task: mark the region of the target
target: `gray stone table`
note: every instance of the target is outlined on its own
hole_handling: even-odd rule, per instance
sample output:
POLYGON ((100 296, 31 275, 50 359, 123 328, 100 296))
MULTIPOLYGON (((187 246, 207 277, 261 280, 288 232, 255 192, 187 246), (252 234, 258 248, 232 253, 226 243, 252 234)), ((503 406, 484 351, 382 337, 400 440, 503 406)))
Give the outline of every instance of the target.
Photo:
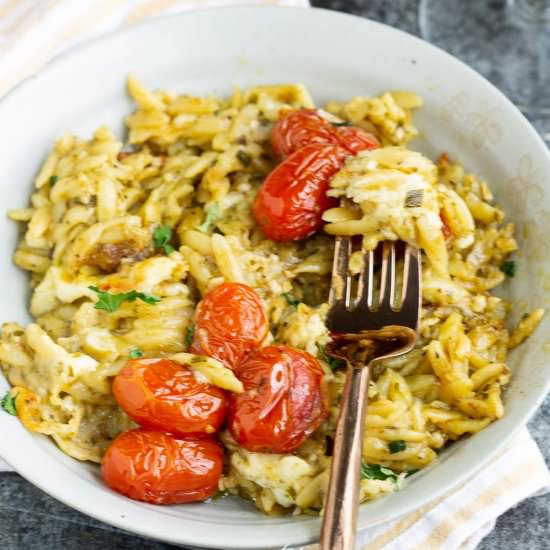
MULTIPOLYGON (((91 519, 61 504, 13 473, 2 473, 0 477, 0 550, 56 550, 77 548, 81 550, 117 549, 148 550, 168 550, 177 547, 136 537, 91 519)), ((499 519, 495 530, 483 540, 478 550, 508 549, 527 550, 550 549, 550 495, 530 498, 508 512, 499 519)), ((417 0, 314 0, 313 5, 356 14, 386 23, 411 33, 418 34, 417 13, 417 0)), ((528 427, 537 440, 548 462, 550 462, 550 400, 548 398, 528 427)), ((530 121, 547 140, 550 135, 550 117, 535 117, 530 121)), ((499 85, 498 73, 492 73, 494 84, 499 85)), ((477 0, 459 0, 470 2, 477 0)))

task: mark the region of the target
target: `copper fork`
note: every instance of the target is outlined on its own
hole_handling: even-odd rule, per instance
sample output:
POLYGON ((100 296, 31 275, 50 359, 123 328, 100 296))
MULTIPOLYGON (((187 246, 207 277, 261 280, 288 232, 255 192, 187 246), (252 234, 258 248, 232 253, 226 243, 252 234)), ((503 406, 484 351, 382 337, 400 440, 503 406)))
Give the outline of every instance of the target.
POLYGON ((329 486, 326 497, 321 532, 321 550, 351 550, 355 548, 355 540, 364 421, 366 413, 369 372, 378 361, 407 353, 416 343, 421 303, 421 268, 419 250, 405 244, 404 261, 404 272, 401 299, 396 305, 396 243, 384 242, 381 247, 380 287, 378 303, 374 303, 374 267, 376 251, 362 250, 363 261, 357 282, 357 296, 352 296, 352 277, 349 270, 352 242, 349 237, 337 237, 336 242, 327 320, 327 326, 334 335, 333 340, 326 348, 327 355, 345 360, 347 364, 347 376, 341 401, 334 444, 329 486))

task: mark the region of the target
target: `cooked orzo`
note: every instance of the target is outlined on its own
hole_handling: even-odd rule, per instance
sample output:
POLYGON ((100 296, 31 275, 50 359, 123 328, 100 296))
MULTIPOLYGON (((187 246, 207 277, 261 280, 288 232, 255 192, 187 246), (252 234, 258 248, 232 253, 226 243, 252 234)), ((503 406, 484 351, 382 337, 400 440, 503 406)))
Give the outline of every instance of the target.
MULTIPOLYGON (((29 430, 50 435, 64 452, 76 459, 99 462, 118 435, 134 428, 162 431, 161 414, 149 422, 113 391, 113 381, 126 365, 175 365, 192 373, 192 383, 211 390, 219 415, 204 424, 207 437, 222 442, 225 454, 223 472, 201 498, 218 491, 250 498, 265 514, 320 511, 329 471, 331 444, 346 370, 323 354, 329 337, 325 324, 334 235, 359 235, 369 249, 382 240, 405 240, 423 249, 423 304, 419 343, 407 356, 387 362, 370 383, 360 495, 363 502, 396 490, 407 475, 432 463, 446 443, 479 431, 504 414, 503 391, 512 374, 506 364, 508 349, 521 343, 536 327, 544 312, 535 310, 510 334, 506 326, 507 303, 490 292, 516 269, 507 257, 517 249, 512 223, 506 223, 486 181, 464 170, 443 152, 436 162, 406 147, 418 133, 411 116, 423 101, 414 93, 400 91, 330 103, 318 111, 303 85, 270 85, 235 91, 228 99, 151 92, 130 76, 127 87, 138 108, 126 118, 127 141, 121 142, 107 127, 100 127, 89 140, 67 133, 58 140, 36 177, 30 207, 9 213, 26 227, 14 257, 17 265, 31 274, 33 324, 4 323, 0 340, 0 362, 12 387, 2 402, 29 430), (273 210, 264 215, 257 195, 268 175, 309 147, 316 154, 331 144, 341 160, 325 177, 329 191, 318 196, 320 207, 296 216, 305 233, 299 235, 273 210), (270 419, 291 389, 275 390, 268 404, 262 403, 256 426, 235 425, 246 400, 263 398, 261 387, 249 389, 247 376, 270 352, 310 369, 311 399, 320 397, 314 406, 288 398, 303 423, 291 439, 280 439, 285 426, 270 419), (237 339, 230 360, 207 339, 209 313, 201 299, 234 282, 260 304, 258 327, 266 316, 266 330, 258 329, 257 341, 237 339), (291 150, 277 150, 272 127, 298 112, 326 127, 327 136, 291 150), (339 147, 350 130, 368 145, 339 147), (256 433, 258 429, 274 430, 272 446, 269 435, 256 433)), ((166 426, 170 444, 185 439, 190 428, 166 426)), ((361 262, 351 259, 350 270, 358 270, 361 262)), ((158 438, 145 444, 165 445, 158 438)))

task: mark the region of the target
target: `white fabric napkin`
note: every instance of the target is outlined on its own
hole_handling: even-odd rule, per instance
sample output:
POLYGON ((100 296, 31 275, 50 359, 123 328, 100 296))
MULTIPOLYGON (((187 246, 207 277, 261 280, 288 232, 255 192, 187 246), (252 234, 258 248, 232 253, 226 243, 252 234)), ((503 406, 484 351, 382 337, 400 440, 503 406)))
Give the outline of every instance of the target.
POLYGON ((412 513, 392 522, 362 532, 360 536, 361 548, 367 550, 473 550, 485 535, 494 529, 496 518, 523 500, 536 494, 541 494, 550 490, 550 474, 539 448, 527 430, 523 429, 506 450, 459 488, 412 513))
MULTIPOLYGON (((550 474, 540 450, 527 430, 523 429, 505 449, 489 464, 478 472, 465 483, 446 495, 396 520, 359 532, 357 538, 357 550, 474 550, 482 539, 494 528, 498 516, 528 497, 543 494, 550 490, 550 474)), ((319 545, 313 544, 291 550, 319 550, 319 545)))
MULTIPOLYGON (((473 550, 485 535, 493 529, 497 517, 527 497, 550 490, 550 473, 536 444, 525 428, 505 451, 467 482, 450 493, 403 517, 359 533, 357 549, 366 550, 473 550)), ((308 0, 26 0, 0 0, 0 97, 19 82, 39 69, 55 55, 94 36, 136 23, 147 18, 193 9, 236 4, 258 4, 265 3, 300 6, 308 6, 308 0)), ((0 460, 0 472, 12 469, 0 460)), ((302 550, 315 550, 319 545, 309 545, 302 550)))

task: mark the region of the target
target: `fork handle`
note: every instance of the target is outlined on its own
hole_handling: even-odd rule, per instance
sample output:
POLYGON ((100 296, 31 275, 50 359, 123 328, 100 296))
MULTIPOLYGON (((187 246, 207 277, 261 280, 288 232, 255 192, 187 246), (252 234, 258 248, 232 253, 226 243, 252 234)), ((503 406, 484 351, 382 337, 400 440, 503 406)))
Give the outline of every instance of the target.
POLYGON ((330 480, 325 502, 325 507, 321 531, 320 550, 350 550, 355 548, 355 541, 357 514, 359 499, 359 482, 363 440, 363 430, 367 406, 369 371, 368 366, 359 368, 348 365, 347 377, 342 396, 334 444, 330 480))

